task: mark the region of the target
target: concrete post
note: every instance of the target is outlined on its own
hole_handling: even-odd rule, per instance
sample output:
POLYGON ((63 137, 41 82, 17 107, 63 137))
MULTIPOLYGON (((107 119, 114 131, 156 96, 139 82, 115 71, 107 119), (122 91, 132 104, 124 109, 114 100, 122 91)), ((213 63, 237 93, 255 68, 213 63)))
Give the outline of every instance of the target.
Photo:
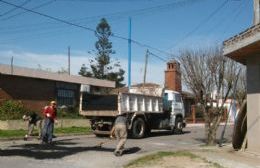
POLYGON ((260 5, 260 0, 254 0, 254 25, 256 25, 260 23, 260 8, 259 10, 260 7, 259 3, 260 5))

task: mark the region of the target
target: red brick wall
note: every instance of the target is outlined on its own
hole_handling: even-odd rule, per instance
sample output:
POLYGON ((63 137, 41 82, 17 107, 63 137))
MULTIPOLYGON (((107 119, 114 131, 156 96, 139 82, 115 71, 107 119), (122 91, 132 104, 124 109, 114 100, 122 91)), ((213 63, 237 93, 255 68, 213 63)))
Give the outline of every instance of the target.
POLYGON ((5 92, 1 87, 0 89, 0 105, 1 103, 2 102, 6 100, 11 99, 13 98, 5 92))
POLYGON ((180 92, 182 91, 181 80, 180 64, 178 62, 174 61, 172 62, 168 62, 167 65, 167 70, 165 72, 165 88, 171 90, 177 91, 180 92))
POLYGON ((26 107, 32 109, 32 110, 41 111, 42 108, 46 105, 47 105, 50 100, 55 100, 55 81, 51 81, 39 79, 25 78, 24 77, 12 76, 0 74, 0 98, 5 99, 9 99, 11 98, 15 100, 19 100, 23 102, 26 107))

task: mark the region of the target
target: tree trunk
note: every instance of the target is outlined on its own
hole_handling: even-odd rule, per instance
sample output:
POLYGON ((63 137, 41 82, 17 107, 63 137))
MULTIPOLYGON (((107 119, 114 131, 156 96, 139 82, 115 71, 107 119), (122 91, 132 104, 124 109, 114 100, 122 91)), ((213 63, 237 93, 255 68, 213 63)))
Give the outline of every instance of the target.
POLYGON ((206 143, 207 145, 209 141, 210 129, 210 124, 211 124, 209 115, 208 114, 206 111, 207 110, 204 110, 204 114, 205 128, 205 133, 206 143))
POLYGON ((207 141, 207 145, 211 146, 215 144, 216 136, 216 128, 212 127, 210 127, 207 141))

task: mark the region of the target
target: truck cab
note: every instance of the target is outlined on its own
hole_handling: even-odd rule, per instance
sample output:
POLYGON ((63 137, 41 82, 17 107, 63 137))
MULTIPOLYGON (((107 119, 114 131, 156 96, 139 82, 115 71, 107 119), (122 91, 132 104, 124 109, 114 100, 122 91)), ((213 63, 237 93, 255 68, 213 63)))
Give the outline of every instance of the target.
POLYGON ((171 128, 175 130, 175 132, 176 132, 180 133, 182 130, 182 128, 186 126, 184 105, 181 94, 178 92, 170 90, 165 90, 164 93, 164 98, 163 96, 165 109, 166 110, 170 111, 170 120, 169 124, 171 128))

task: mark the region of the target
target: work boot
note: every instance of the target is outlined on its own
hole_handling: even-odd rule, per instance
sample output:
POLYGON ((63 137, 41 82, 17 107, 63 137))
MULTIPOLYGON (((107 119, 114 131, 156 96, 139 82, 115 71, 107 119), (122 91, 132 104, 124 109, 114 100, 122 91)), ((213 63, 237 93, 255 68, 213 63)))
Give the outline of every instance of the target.
POLYGON ((24 137, 24 141, 27 141, 28 140, 28 136, 27 133, 24 137))

